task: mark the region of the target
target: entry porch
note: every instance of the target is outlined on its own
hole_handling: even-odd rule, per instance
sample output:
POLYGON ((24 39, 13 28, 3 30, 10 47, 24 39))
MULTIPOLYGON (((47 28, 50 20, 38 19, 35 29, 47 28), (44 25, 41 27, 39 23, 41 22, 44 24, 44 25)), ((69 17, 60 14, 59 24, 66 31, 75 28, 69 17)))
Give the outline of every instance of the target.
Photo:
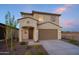
POLYGON ((24 26, 25 27, 21 27, 19 30, 19 42, 26 42, 30 40, 37 41, 38 41, 38 29, 34 27, 30 27, 24 26))

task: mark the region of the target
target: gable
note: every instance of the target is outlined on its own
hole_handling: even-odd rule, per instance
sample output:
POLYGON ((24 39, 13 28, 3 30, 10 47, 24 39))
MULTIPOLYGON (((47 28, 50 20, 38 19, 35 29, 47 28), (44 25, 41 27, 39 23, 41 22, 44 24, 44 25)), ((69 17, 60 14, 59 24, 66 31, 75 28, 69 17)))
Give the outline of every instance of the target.
POLYGON ((19 23, 21 27, 25 26, 36 27, 37 25, 37 20, 34 19, 29 17, 25 17, 27 18, 21 18, 19 21, 19 23))
POLYGON ((38 25, 38 29, 59 29, 60 27, 56 25, 49 22, 45 23, 40 25, 38 25))

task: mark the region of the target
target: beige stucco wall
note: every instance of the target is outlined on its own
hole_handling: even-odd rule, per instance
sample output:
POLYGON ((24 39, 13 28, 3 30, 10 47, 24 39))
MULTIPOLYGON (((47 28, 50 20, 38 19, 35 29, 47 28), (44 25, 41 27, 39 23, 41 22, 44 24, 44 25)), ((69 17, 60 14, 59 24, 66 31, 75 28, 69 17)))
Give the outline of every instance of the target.
POLYGON ((34 28, 34 36, 33 34, 34 39, 32 40, 37 41, 38 41, 38 29, 36 28, 34 28))
POLYGON ((34 14, 34 16, 33 17, 41 22, 38 23, 47 22, 49 21, 54 23, 58 25, 59 25, 59 16, 51 15, 39 14, 34 14), (50 18, 53 17, 55 20, 55 22, 51 21, 54 20, 50 18), (43 21, 40 21, 41 16, 43 19, 43 21))
MULTIPOLYGON (((47 21, 52 22, 58 25, 59 25, 59 16, 51 15, 39 14, 34 14, 34 16, 32 16, 38 20, 40 20, 41 16, 43 20, 44 21, 40 21, 39 24, 45 22, 49 22, 47 21), (51 20, 55 19, 55 22, 54 22, 51 20), (51 19, 52 17, 53 19, 51 19)), ((43 24, 39 26, 38 25, 38 29, 57 29, 58 31, 58 39, 61 39, 61 28, 53 24, 48 23, 44 23, 46 24, 43 24)))
POLYGON ((22 42, 22 33, 21 32, 22 28, 19 28, 19 42, 22 42))
POLYGON ((37 21, 30 18, 26 18, 26 19, 19 20, 19 23, 20 23, 20 29, 19 29, 19 40, 21 43, 22 41, 26 41, 26 39, 28 39, 28 35, 29 33, 28 33, 28 29, 24 29, 22 28, 24 26, 24 27, 34 27, 33 40, 36 41, 38 40, 38 29, 37 29, 37 21), (24 34, 24 31, 26 30, 28 34, 27 35, 24 34), (29 23, 26 22, 29 21, 29 23), (25 39, 25 38, 27 38, 25 39))
POLYGON ((19 20, 20 25, 21 27, 26 26, 37 27, 37 21, 30 18, 26 18, 26 19, 19 20), (28 22, 29 20, 29 24, 28 22))
POLYGON ((23 19, 25 17, 32 17, 32 15, 22 15, 23 19))
MULTIPOLYGON (((20 26, 21 27, 26 26, 30 27, 28 26, 34 27, 34 35, 33 36, 35 41, 39 40, 38 39, 38 29, 57 29, 58 31, 58 39, 61 39, 61 31, 60 27, 57 26, 53 24, 47 23, 41 25, 37 27, 37 21, 30 18, 26 18, 26 19, 19 20, 20 26), (29 22, 29 23, 26 22, 30 21, 29 22)), ((55 17, 54 20, 55 18, 55 22, 54 23, 58 25, 59 25, 59 16, 50 15, 40 14, 34 14, 33 16, 29 15, 22 15, 22 17, 32 17, 38 20, 41 18, 44 20, 40 21, 39 22, 39 23, 48 22, 48 21, 51 22, 52 22, 52 21, 51 17, 55 17)), ((22 34, 20 33, 20 29, 19 32, 20 34, 19 34, 19 38, 22 38, 20 36, 22 36, 22 34)), ((22 39, 19 40, 22 41, 22 39)))
POLYGON ((42 24, 38 26, 38 29, 59 29, 59 27, 53 24, 49 23, 44 23, 46 24, 42 24))
POLYGON ((38 20, 39 20, 39 23, 51 21, 50 22, 56 23, 55 24, 59 25, 59 16, 51 15, 43 14, 39 14, 35 13, 34 15, 22 15, 22 17, 33 17, 38 20), (43 19, 44 20, 40 21, 41 17, 43 19), (54 22, 51 20, 55 19, 55 22, 54 22), (53 17, 53 19, 50 18, 53 17))
POLYGON ((28 34, 26 34, 25 31, 28 33, 28 30, 26 29, 20 28, 19 31, 19 42, 26 42, 28 39, 28 34))
POLYGON ((59 28, 58 31, 58 39, 61 39, 61 28, 59 28))
POLYGON ((38 29, 57 29, 58 35, 58 37, 56 38, 61 39, 61 28, 57 26, 50 23, 46 23, 44 24, 43 24, 39 26, 38 25, 38 29))

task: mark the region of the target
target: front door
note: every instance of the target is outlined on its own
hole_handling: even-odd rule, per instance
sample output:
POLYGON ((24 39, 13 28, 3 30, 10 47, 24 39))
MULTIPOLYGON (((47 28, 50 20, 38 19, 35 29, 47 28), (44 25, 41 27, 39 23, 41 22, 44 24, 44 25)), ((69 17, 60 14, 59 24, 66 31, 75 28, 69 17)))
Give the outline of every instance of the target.
POLYGON ((29 39, 33 39, 33 29, 35 29, 31 27, 30 29, 29 27, 29 39))

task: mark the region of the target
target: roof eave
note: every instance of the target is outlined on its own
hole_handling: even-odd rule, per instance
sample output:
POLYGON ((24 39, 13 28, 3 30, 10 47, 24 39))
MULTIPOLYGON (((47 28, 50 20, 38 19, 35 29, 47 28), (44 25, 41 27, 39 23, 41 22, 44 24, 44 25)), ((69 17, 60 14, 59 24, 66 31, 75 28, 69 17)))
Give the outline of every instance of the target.
POLYGON ((32 13, 20 12, 21 15, 26 14, 28 15, 32 15, 32 13))
POLYGON ((35 13, 45 14, 52 15, 61 16, 61 14, 56 14, 52 13, 42 12, 36 11, 32 11, 33 15, 35 13))
POLYGON ((52 15, 61 16, 61 14, 57 14, 44 12, 34 11, 32 11, 32 13, 20 12, 22 16, 23 14, 32 15, 35 13, 42 14, 52 15))
POLYGON ((23 18, 17 19, 19 20, 26 19, 26 18, 30 18, 34 20, 39 21, 31 17, 25 17, 23 18))

